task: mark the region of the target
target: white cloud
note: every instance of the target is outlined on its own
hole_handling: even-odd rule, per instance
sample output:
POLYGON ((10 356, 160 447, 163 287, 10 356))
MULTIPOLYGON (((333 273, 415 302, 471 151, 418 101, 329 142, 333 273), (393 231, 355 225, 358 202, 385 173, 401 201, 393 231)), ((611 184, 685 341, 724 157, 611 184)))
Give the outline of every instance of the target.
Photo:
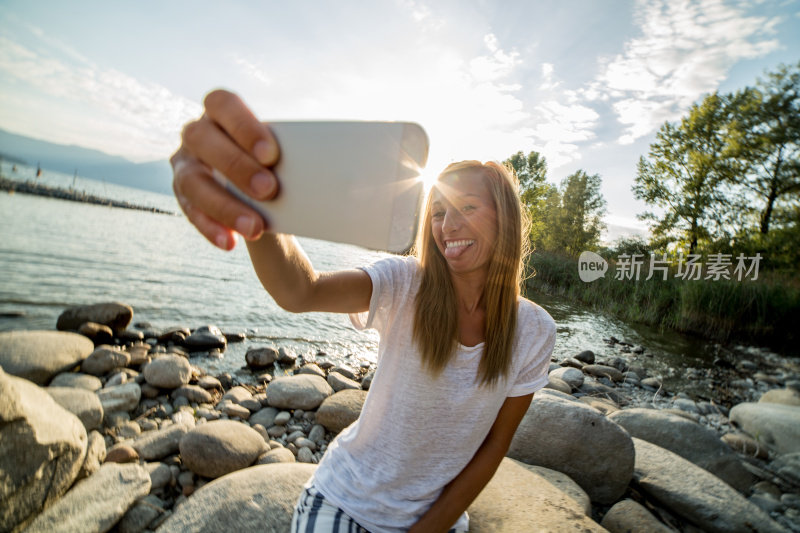
POLYGON ((268 86, 273 83, 271 78, 267 75, 265 71, 258 67, 256 64, 245 58, 240 56, 235 56, 233 59, 234 63, 239 66, 246 75, 268 86))
MULTIPOLYGON (((177 134, 187 120, 199 116, 201 108, 198 104, 173 94, 165 88, 157 84, 138 80, 118 70, 99 68, 75 52, 66 53, 74 62, 67 63, 45 52, 38 53, 4 37, 0 37, 0 71, 6 79, 26 88, 17 99, 25 102, 34 110, 41 108, 47 99, 56 98, 61 102, 64 114, 74 116, 77 108, 88 112, 81 120, 82 125, 104 125, 90 133, 81 135, 82 145, 141 161, 165 157, 176 148, 177 134)), ((50 131, 49 124, 63 120, 60 116, 37 122, 42 131, 28 130, 26 134, 63 142, 68 140, 59 139, 59 132, 50 131)))
POLYGON ((629 144, 655 130, 666 120, 675 120, 705 93, 713 91, 726 76, 729 69, 739 60, 759 57, 777 48, 778 40, 771 38, 778 20, 745 15, 740 7, 725 4, 724 0, 666 0, 652 1, 639 0, 636 7, 635 20, 642 34, 626 43, 624 52, 612 58, 605 58, 601 74, 580 92, 586 100, 610 100, 619 121, 626 127, 618 142, 629 144))

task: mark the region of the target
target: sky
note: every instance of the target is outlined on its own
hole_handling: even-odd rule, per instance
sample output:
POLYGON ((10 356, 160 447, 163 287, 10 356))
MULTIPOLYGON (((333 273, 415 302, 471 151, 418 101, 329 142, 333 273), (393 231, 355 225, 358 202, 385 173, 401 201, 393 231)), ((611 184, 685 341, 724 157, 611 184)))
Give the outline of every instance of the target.
POLYGON ((140 162, 167 158, 179 146, 181 126, 201 114, 204 94, 219 86, 237 92, 262 120, 337 119, 416 121, 426 129, 431 143, 428 168, 436 173, 450 162, 469 159, 501 161, 518 151, 544 154, 553 184, 579 169, 601 175, 609 225, 644 228, 635 216, 648 208, 631 193, 639 157, 645 155, 664 121, 676 121, 707 93, 742 89, 782 63, 800 62, 800 0, 591 0, 489 1, 485 0, 261 1, 31 1, 0 0, 0 129, 48 141, 92 148, 140 162))

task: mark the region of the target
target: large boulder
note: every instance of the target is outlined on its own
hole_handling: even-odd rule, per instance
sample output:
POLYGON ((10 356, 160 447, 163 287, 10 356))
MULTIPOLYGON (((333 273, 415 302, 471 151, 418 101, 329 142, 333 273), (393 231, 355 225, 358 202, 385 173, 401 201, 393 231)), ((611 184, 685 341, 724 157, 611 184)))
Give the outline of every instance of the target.
POLYGON ((159 533, 216 533, 220 531, 259 531, 265 533, 283 533, 290 531, 293 512, 305 484, 312 475, 317 466, 303 463, 279 463, 249 467, 219 478, 205 485, 176 509, 174 513, 159 529, 159 533))
POLYGON ((332 395, 324 400, 317 411, 315 419, 316 423, 323 425, 326 429, 334 433, 338 433, 359 418, 362 407, 367 395, 367 391, 350 389, 346 389, 332 395))
POLYGON ((759 400, 759 402, 780 404, 794 406, 800 406, 800 391, 790 388, 785 388, 781 389, 773 389, 764 393, 759 400))
POLYGON ((540 466, 530 465, 508 458, 511 461, 542 477, 548 482, 572 498, 581 508, 587 516, 591 515, 591 502, 587 493, 573 480, 566 474, 540 466))
POLYGON ((149 493, 151 485, 150 478, 146 470, 137 464, 124 464, 108 463, 101 466, 95 474, 79 482, 64 496, 38 516, 27 529, 27 533, 49 532, 56 531, 66 533, 82 533, 88 531, 105 532, 112 528, 135 502, 149 493))
POLYGON ((191 365, 187 359, 181 356, 172 354, 168 354, 154 359, 144 367, 143 373, 148 384, 159 388, 174 389, 180 387, 189 383, 192 375, 192 370, 191 365))
POLYGON ((120 331, 126 329, 133 316, 133 311, 131 307, 123 303, 117 302, 109 302, 107 303, 100 303, 91 305, 71 307, 67 309, 58 317, 56 327, 59 330, 77 330, 83 324, 87 322, 92 322, 108 326, 115 331, 120 331))
POLYGON ((570 367, 561 367, 549 373, 549 378, 556 378, 560 379, 569 385, 572 389, 577 389, 581 387, 584 381, 584 376, 582 371, 578 369, 570 367))
POLYGON ((310 374, 299 374, 291 376, 283 377, 274 380, 267 387, 267 397, 269 405, 277 408, 311 410, 320 406, 324 399, 333 394, 333 389, 323 378, 310 374))
POLYGON ((198 475, 210 478, 217 478, 234 471, 249 467, 263 453, 267 450, 268 446, 260 434, 248 426, 240 423, 228 420, 218 420, 197 426, 186 433, 181 439, 179 445, 182 460, 185 466, 198 475))
POLYGON ((467 510, 470 518, 470 533, 511 533, 540 531, 555 532, 601 532, 605 530, 586 515, 584 509, 568 495, 552 484, 544 477, 527 469, 522 465, 508 458, 504 458, 493 477, 467 510))
POLYGON ((60 406, 41 388, 26 380, 8 375, 0 368, 0 503, 0 531, 9 531, 63 495, 78 476, 87 450, 87 433, 82 423, 77 417, 60 406))
POLYGON ((6 373, 27 379, 39 385, 45 385, 54 375, 73 369, 95 349, 92 341, 82 335, 66 332, 29 330, 27 331, 13 331, 0 333, 0 365, 6 373))
POLYGON ((640 489, 678 515, 697 525, 705 531, 725 533, 777 533, 785 530, 772 520, 769 515, 714 475, 672 452, 643 440, 634 438, 636 457, 634 477, 640 489))
POLYGON ((743 466, 739 457, 726 443, 722 441, 716 432, 682 416, 660 410, 640 408, 633 408, 612 413, 609 418, 627 430, 631 436, 645 440, 675 453, 712 473, 741 492, 748 490, 754 481, 753 475, 743 466))
POLYGON ((64 408, 78 417, 88 431, 99 428, 102 424, 104 413, 102 405, 97 395, 93 392, 81 388, 69 387, 49 387, 45 389, 56 402, 64 408))
POLYGON ((730 420, 759 441, 765 443, 779 454, 800 452, 800 407, 767 402, 751 403, 740 403, 730 410, 730 420))
POLYGON ((633 473, 634 451, 631 438, 625 430, 595 409, 576 401, 563 400, 557 397, 536 395, 513 437, 507 456, 529 464, 543 466, 566 474, 580 485, 589 495, 593 502, 608 504, 616 502, 625 491, 633 473))

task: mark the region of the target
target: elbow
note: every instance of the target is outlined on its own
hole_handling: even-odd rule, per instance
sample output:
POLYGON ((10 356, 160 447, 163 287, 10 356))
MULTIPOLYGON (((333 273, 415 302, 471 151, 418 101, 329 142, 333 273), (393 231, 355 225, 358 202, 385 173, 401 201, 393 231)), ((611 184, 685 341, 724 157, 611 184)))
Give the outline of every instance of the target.
POLYGON ((310 311, 308 307, 301 299, 293 298, 289 298, 287 299, 275 300, 276 304, 280 307, 285 311, 296 314, 307 312, 310 311))

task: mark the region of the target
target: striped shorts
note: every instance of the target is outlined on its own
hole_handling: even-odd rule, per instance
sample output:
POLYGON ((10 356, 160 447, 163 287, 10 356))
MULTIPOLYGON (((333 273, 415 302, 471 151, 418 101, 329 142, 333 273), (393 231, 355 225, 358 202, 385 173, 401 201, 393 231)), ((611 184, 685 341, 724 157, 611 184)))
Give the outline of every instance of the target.
MULTIPOLYGON (((325 499, 323 495, 312 485, 304 490, 299 499, 292 518, 291 533, 369 533, 369 531, 362 527, 342 510, 338 508, 325 499)), ((466 533, 463 529, 458 531, 454 528, 447 533, 466 533)))

